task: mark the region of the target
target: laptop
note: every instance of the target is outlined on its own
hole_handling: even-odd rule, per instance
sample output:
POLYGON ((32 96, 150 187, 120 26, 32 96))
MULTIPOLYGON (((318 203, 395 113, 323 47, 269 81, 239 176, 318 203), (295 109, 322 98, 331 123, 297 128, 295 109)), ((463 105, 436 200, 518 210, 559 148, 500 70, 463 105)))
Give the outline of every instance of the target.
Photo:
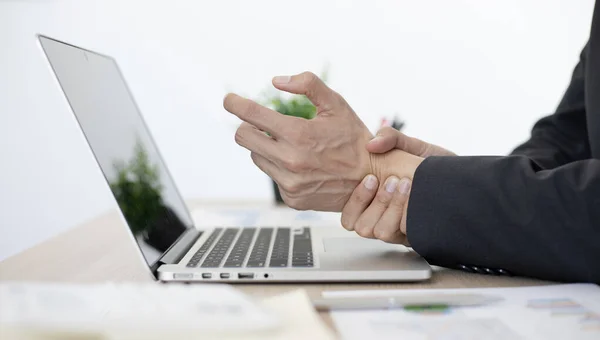
POLYGON ((378 240, 364 239, 338 225, 326 226, 299 226, 283 221, 276 225, 243 226, 239 225, 228 225, 205 228, 196 227, 187 208, 149 131, 115 60, 111 57, 44 36, 39 35, 38 39, 59 84, 116 201, 123 221, 142 258, 156 280, 188 282, 319 282, 416 281, 430 279, 431 269, 427 262, 410 249, 400 245, 387 244, 378 240))

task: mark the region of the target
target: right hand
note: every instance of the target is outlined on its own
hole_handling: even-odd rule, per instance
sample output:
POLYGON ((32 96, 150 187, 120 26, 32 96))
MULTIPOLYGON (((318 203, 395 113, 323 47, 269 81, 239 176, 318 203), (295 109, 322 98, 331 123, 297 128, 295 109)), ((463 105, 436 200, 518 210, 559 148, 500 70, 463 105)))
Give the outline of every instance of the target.
POLYGON ((380 129, 374 138, 365 146, 370 153, 381 154, 397 148, 410 154, 424 158, 431 156, 456 156, 456 154, 439 146, 425 142, 416 138, 410 137, 398 131, 391 127, 385 127, 380 129))

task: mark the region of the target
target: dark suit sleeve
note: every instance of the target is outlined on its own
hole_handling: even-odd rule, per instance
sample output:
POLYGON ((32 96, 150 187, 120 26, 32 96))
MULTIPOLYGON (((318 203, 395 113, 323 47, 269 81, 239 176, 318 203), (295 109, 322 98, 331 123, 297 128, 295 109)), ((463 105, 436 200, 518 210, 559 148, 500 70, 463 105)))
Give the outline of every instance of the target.
POLYGON ((505 157, 429 157, 419 167, 415 175, 407 211, 407 235, 413 249, 433 264, 454 267, 460 264, 507 270, 517 275, 529 276, 558 281, 600 282, 600 160, 577 161, 551 170, 543 170, 526 156, 509 156, 505 157))
POLYGON ((426 258, 430 263, 450 267, 464 265, 507 270, 515 274, 559 281, 593 282, 600 283, 600 160, 591 159, 586 130, 582 60, 575 70, 572 81, 556 113, 539 121, 533 129, 531 139, 516 149, 513 155, 506 157, 428 157, 418 168, 415 174, 407 212, 407 235, 413 249, 426 258))
POLYGON ((532 130, 530 139, 515 149, 512 154, 527 156, 544 169, 551 169, 571 162, 590 158, 590 150, 586 122, 585 99, 584 83, 586 58, 588 47, 586 46, 581 53, 580 60, 573 72, 571 82, 554 114, 543 118, 535 124, 532 130))

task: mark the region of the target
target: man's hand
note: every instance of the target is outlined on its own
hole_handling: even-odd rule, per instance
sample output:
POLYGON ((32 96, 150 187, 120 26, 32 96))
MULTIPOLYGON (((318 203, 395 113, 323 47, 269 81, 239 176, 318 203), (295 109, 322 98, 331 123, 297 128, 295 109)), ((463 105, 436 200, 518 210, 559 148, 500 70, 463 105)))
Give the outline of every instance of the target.
POLYGON ((344 228, 350 231, 354 230, 360 236, 368 238, 376 238, 389 243, 397 243, 408 245, 406 234, 406 210, 412 181, 407 178, 400 179, 394 176, 389 177, 380 187, 376 177, 372 175, 367 175, 355 190, 343 209, 341 222, 344 228))
MULTIPOLYGON (((353 231, 362 236, 369 238, 376 238, 389 243, 399 243, 409 245, 406 236, 406 214, 412 182, 411 178, 402 178, 401 180, 394 176, 387 178, 382 186, 378 185, 378 179, 372 175, 367 175, 359 186, 358 185, 344 207, 342 213, 342 224, 345 229, 353 231)), ((431 156, 454 156, 455 154, 443 148, 405 135, 389 126, 380 130, 375 137, 367 145, 367 150, 372 153, 383 154, 395 149, 400 149, 410 154, 424 158, 431 156)))
POLYGON ((381 155, 370 154, 364 146, 373 136, 346 101, 338 94, 329 88, 314 74, 306 72, 292 77, 274 77, 273 84, 276 88, 288 92, 306 95, 317 108, 317 116, 311 120, 282 115, 252 101, 233 94, 227 95, 224 100, 224 108, 244 121, 236 133, 236 142, 251 151, 251 157, 255 164, 278 184, 283 199, 290 207, 303 210, 309 209, 325 211, 341 211, 354 189, 365 175, 372 173, 382 179, 392 175, 411 178, 421 158, 397 150, 381 155))
POLYGON ((456 154, 439 146, 428 143, 413 137, 410 137, 390 127, 385 127, 378 131, 375 137, 367 145, 367 149, 369 152, 379 154, 387 152, 394 149, 402 150, 410 154, 424 158, 431 156, 455 156, 456 154))

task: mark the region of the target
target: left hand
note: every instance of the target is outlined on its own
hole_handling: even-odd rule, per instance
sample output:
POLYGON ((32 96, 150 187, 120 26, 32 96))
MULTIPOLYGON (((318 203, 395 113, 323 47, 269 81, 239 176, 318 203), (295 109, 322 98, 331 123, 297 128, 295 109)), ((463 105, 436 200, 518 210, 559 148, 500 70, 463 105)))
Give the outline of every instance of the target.
POLYGON ((278 184, 283 199, 290 207, 302 210, 341 211, 354 189, 365 175, 372 173, 381 178, 385 178, 393 174, 411 177, 422 158, 397 150, 383 154, 370 154, 365 147, 372 135, 343 97, 329 88, 314 74, 306 72, 292 77, 274 77, 273 84, 277 89, 293 93, 306 95, 317 108, 317 116, 310 120, 283 115, 242 97, 232 94, 227 95, 224 100, 224 108, 244 121, 236 133, 236 142, 251 151, 251 156, 254 163, 278 184))
POLYGON ((406 214, 412 181, 408 178, 400 179, 394 176, 388 178, 380 186, 376 177, 370 174, 366 176, 356 188, 343 209, 341 222, 343 227, 348 230, 353 230, 362 237, 379 239, 385 242, 409 245, 406 236, 406 214))

